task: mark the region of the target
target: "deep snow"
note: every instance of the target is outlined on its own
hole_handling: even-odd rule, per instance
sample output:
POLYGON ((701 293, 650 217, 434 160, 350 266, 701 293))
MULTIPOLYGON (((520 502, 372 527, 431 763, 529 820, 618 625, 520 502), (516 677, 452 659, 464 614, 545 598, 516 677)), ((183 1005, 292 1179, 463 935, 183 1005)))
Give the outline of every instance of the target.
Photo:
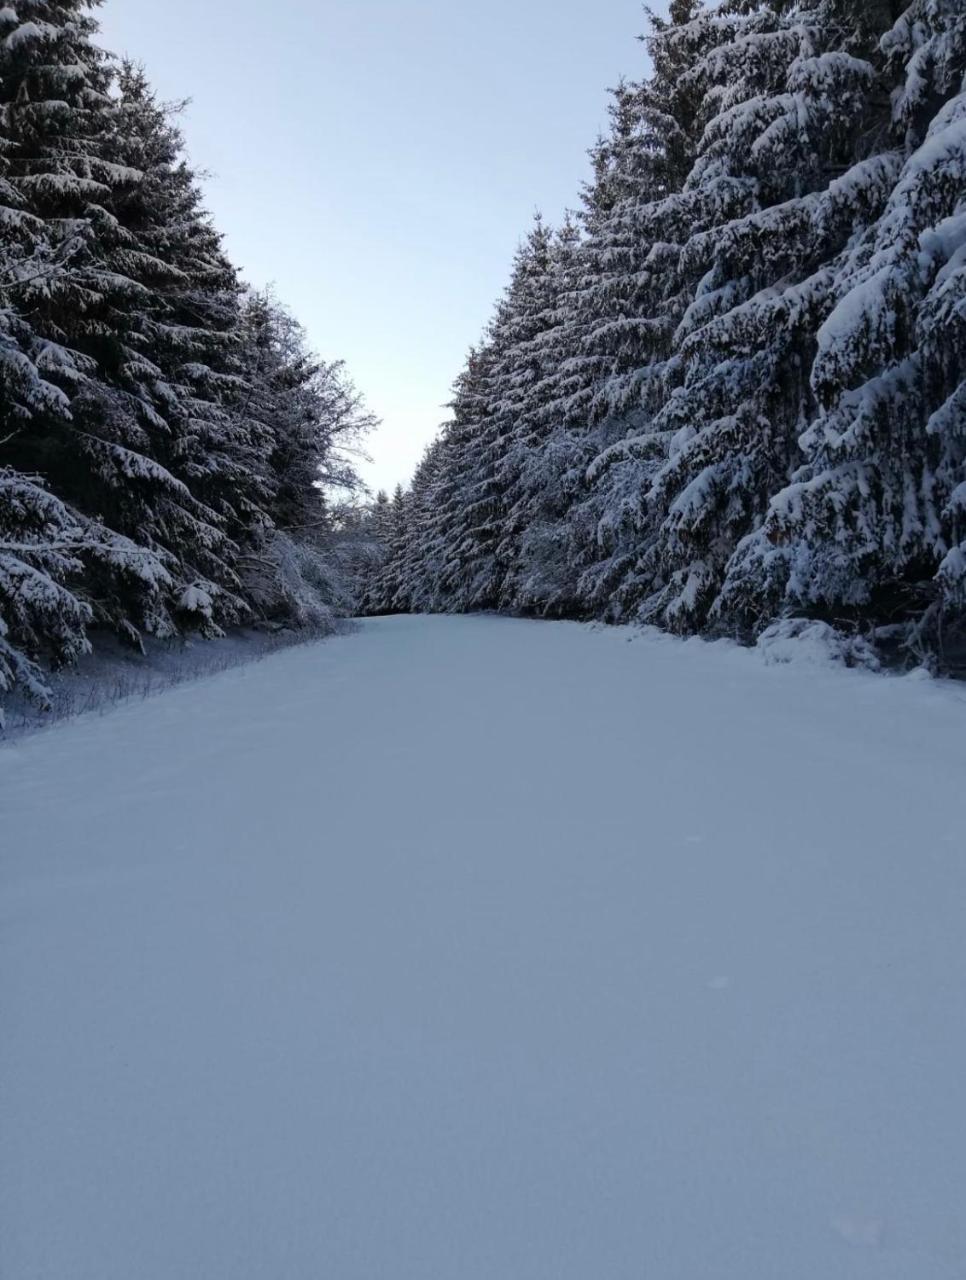
POLYGON ((0 749, 0 1274, 7 1280, 836 1280, 945 1280, 966 1276, 966 701, 961 690, 919 681, 764 664, 736 648, 580 627, 489 619, 401 618, 367 622, 360 634, 301 649, 0 749))

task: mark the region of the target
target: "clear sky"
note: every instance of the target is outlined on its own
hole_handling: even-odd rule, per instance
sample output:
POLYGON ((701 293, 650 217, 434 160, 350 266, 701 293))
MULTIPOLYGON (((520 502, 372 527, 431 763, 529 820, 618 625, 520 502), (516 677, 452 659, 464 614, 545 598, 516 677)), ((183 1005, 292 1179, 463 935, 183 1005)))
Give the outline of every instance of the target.
POLYGON ((107 0, 100 12, 105 46, 143 61, 163 98, 193 100, 183 123, 193 161, 208 173, 207 198, 233 259, 256 287, 271 283, 306 327, 313 346, 326 358, 342 358, 384 426, 368 443, 374 462, 362 469, 372 487, 405 483, 444 416, 450 386, 506 279, 513 251, 538 206, 552 222, 571 206, 588 171, 586 152, 607 122, 607 87, 642 72, 645 51, 635 39, 646 26, 639 0, 320 0, 107 0))

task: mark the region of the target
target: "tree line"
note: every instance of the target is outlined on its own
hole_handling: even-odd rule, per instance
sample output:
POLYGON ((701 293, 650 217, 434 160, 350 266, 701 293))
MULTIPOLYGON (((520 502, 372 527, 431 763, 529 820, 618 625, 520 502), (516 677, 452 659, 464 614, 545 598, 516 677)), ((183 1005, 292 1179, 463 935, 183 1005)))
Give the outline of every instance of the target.
POLYGON ((140 645, 145 636, 217 635, 230 625, 268 620, 323 625, 339 610, 353 607, 351 582, 340 556, 340 495, 357 489, 351 449, 373 422, 342 366, 315 358, 297 322, 273 296, 246 288, 207 212, 177 124, 178 108, 159 101, 141 68, 115 59, 99 46, 94 0, 14 0, 0 9, 0 694, 16 687, 44 701, 50 669, 85 653, 100 628, 140 645))
POLYGON ((650 16, 648 74, 613 91, 609 132, 597 144, 579 210, 554 228, 538 217, 520 247, 492 319, 456 381, 450 416, 407 489, 380 498, 370 519, 383 550, 366 586, 370 612, 497 610, 655 624, 675 632, 756 638, 769 628, 825 624, 866 638, 881 652, 952 666, 966 638, 966 11, 960 0, 673 0, 668 17, 650 16))

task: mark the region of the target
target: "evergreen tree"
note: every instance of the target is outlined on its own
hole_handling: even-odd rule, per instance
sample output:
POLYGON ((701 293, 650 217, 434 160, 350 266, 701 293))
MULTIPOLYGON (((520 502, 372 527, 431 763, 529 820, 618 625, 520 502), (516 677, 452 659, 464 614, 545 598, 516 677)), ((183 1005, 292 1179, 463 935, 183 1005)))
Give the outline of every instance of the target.
POLYGON ((560 396, 577 343, 573 306, 581 260, 582 237, 577 222, 569 215, 550 240, 540 259, 539 289, 528 318, 529 338, 510 353, 511 366, 522 366, 513 377, 520 390, 512 406, 513 420, 507 433, 508 445, 501 471, 506 516, 499 554, 505 566, 501 603, 506 608, 565 614, 574 608, 576 574, 567 521, 590 453, 587 439, 575 436, 560 405, 560 396))
POLYGON ((817 329, 815 358, 810 370, 814 412, 802 439, 806 460, 791 482, 772 499, 763 531, 745 544, 732 571, 732 595, 764 619, 782 608, 903 624, 919 655, 941 644, 943 619, 963 618, 962 508, 966 467, 966 332, 963 327, 966 237, 966 21, 960 5, 937 1, 912 4, 882 40, 885 86, 892 90, 893 182, 880 217, 851 244, 836 273, 831 295, 834 306, 817 329))
POLYGON ((471 608, 516 607, 527 593, 520 541, 524 531, 533 526, 531 464, 540 451, 541 416, 552 393, 550 382, 559 355, 553 335, 559 324, 558 291, 563 260, 575 242, 576 230, 570 223, 556 236, 539 215, 516 253, 509 283, 480 346, 472 351, 456 387, 452 420, 445 432, 442 456, 435 462, 438 518, 434 525, 441 600, 449 607, 471 608))
POLYGON ((406 496, 404 551, 399 563, 401 599, 426 610, 470 610, 496 607, 500 583, 500 567, 496 554, 503 523, 503 507, 499 476, 503 447, 494 410, 495 383, 492 371, 498 354, 491 327, 484 342, 472 350, 454 388, 451 420, 444 425, 440 436, 425 453, 406 496))
POLYGON ((43 475, 57 494, 122 538, 95 540, 101 554, 84 556, 95 620, 115 624, 133 636, 140 627, 166 635, 173 629, 166 599, 173 586, 172 557, 150 537, 156 504, 189 498, 183 485, 151 455, 146 423, 124 384, 127 363, 137 355, 129 343, 134 313, 149 300, 146 289, 128 270, 139 247, 129 236, 118 212, 127 194, 143 180, 142 172, 114 158, 113 138, 116 121, 112 68, 91 40, 97 28, 85 2, 40 3, 0 11, 0 124, 5 144, 5 193, 22 238, 6 288, 7 303, 21 321, 21 352, 60 395, 50 411, 35 402, 28 418, 7 442, 0 460, 16 470, 43 475), (24 253, 23 234, 34 240, 30 254, 24 253))
POLYGON ((366 612, 370 614, 383 614, 408 610, 409 602, 403 591, 402 576, 402 562, 407 533, 408 505, 407 496, 402 486, 397 484, 385 516, 385 524, 381 526, 382 552, 366 589, 363 604, 366 612))
MULTIPOLYGON (((129 347, 119 373, 120 387, 143 430, 143 447, 178 482, 173 492, 149 496, 150 511, 141 513, 141 534, 165 549, 175 579, 174 616, 178 625, 217 633, 221 624, 239 621, 248 614, 237 575, 238 546, 250 523, 261 525, 268 496, 264 455, 250 448, 250 431, 233 410, 239 392, 238 349, 245 336, 237 276, 204 209, 195 175, 183 157, 184 141, 174 122, 175 107, 159 104, 140 68, 124 63, 119 71, 111 146, 114 161, 137 169, 143 177, 118 203, 118 218, 125 231, 123 266, 142 289, 142 303, 128 315, 129 347)), ((267 434, 258 436, 265 452, 271 446, 267 434)))
POLYGON ((674 338, 693 296, 682 262, 683 248, 696 223, 708 214, 697 197, 683 189, 700 143, 704 94, 690 71, 732 34, 729 24, 710 19, 693 0, 677 0, 667 20, 650 14, 651 30, 645 41, 654 70, 648 80, 619 87, 612 110, 612 133, 595 164, 596 183, 587 191, 587 273, 577 304, 585 315, 583 347, 598 354, 587 403, 593 456, 587 460, 585 481, 571 515, 571 556, 580 570, 578 597, 587 611, 620 619, 640 601, 637 563, 652 534, 653 517, 646 499, 659 463, 665 459, 674 430, 660 416, 682 375, 674 338))
POLYGON ((863 153, 875 133, 875 110, 880 95, 869 36, 843 20, 838 0, 805 0, 794 4, 737 4, 723 6, 733 25, 730 39, 694 64, 689 78, 702 94, 704 127, 701 146, 683 192, 701 211, 682 247, 680 263, 693 298, 673 338, 680 379, 655 420, 667 433, 668 452, 647 493, 647 516, 652 532, 636 569, 642 616, 683 631, 706 627, 737 544, 762 522, 770 495, 787 480, 799 459, 798 441, 812 408, 808 376, 816 330, 828 308, 837 257, 856 230, 878 216, 895 170, 891 157, 863 153))

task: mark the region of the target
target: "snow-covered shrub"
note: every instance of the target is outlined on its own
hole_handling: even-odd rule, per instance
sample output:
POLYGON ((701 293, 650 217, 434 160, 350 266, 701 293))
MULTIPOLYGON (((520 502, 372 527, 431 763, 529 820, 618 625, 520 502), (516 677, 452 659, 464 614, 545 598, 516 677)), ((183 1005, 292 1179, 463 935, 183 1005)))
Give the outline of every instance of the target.
POLYGON ((798 618, 782 619, 772 625, 759 637, 757 648, 767 665, 794 663, 822 667, 834 666, 859 667, 877 671, 881 664, 873 646, 861 636, 841 631, 822 621, 798 618))
POLYGON ((275 531, 268 535, 261 549, 243 559, 241 568, 244 594, 251 601, 256 618, 277 623, 330 631, 337 618, 353 613, 356 606, 356 581, 341 561, 338 551, 317 543, 300 541, 283 532, 275 531))

